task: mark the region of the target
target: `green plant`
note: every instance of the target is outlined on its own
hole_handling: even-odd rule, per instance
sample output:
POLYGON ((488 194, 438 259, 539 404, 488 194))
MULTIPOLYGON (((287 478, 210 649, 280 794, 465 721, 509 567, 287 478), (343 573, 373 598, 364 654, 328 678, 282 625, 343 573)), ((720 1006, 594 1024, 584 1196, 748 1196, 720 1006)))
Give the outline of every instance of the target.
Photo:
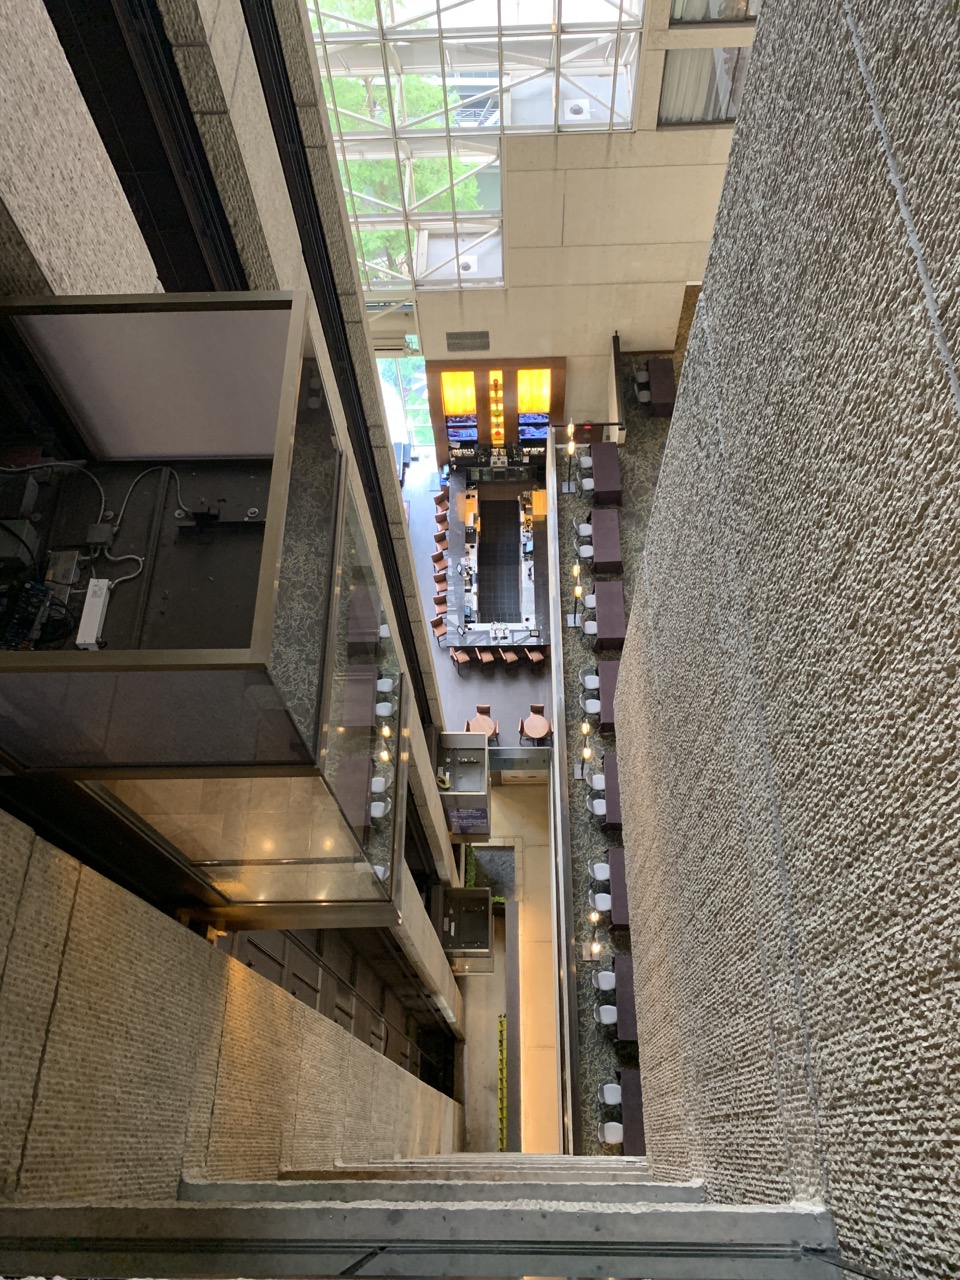
POLYGON ((476 887, 476 882, 477 864, 475 848, 473 844, 468 843, 465 847, 464 863, 465 867, 464 876, 464 887, 471 888, 476 887))

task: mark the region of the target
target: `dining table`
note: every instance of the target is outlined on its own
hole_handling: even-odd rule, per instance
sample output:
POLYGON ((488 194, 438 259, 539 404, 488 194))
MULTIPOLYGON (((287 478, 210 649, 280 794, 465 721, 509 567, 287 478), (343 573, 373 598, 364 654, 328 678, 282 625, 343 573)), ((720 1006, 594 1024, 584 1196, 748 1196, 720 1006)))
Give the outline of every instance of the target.
POLYGON ((629 928, 629 912, 626 882, 624 847, 618 846, 607 848, 605 856, 610 872, 610 892, 611 900, 610 923, 612 928, 629 928))
POLYGON ((368 750, 360 753, 343 756, 336 764, 332 784, 332 789, 343 813, 358 839, 362 844, 368 836, 370 821, 371 787, 374 766, 368 750))
POLYGON ((625 605, 622 581, 617 580, 594 582, 594 592, 596 599, 596 617, 597 631, 594 643, 594 651, 622 648, 625 639, 626 625, 625 605))
POLYGON ((594 508, 591 516, 593 555, 592 566, 595 573, 623 573, 619 512, 612 508, 594 508))
POLYGON ((350 664, 346 670, 346 678, 343 683, 342 703, 340 721, 344 728, 372 728, 376 723, 375 709, 377 698, 378 667, 374 664, 350 664))
POLYGON ((672 415, 676 396, 676 385, 674 365, 672 357, 653 357, 648 360, 649 388, 651 397, 650 408, 654 416, 665 417, 672 415))
POLYGON ((523 722, 523 734, 534 741, 540 741, 547 737, 551 732, 549 720, 541 714, 531 713, 523 722))
POLYGON ((619 1080, 621 1088, 621 1117, 623 1129, 623 1155, 628 1156, 643 1156, 647 1154, 644 1128, 641 1078, 640 1071, 635 1068, 622 1068, 619 1073, 619 1080))
POLYGON ((603 822, 605 828, 614 827, 618 828, 622 826, 620 794, 617 759, 616 755, 605 751, 603 762, 604 790, 604 796, 606 804, 606 812, 603 822))
POLYGON ((488 738, 496 733, 496 725, 494 720, 490 716, 478 713, 472 719, 468 721, 468 732, 484 733, 488 738))
POLYGON ((617 1012, 617 1020, 616 1037, 622 1041, 633 1042, 637 1041, 637 1027, 633 959, 631 954, 616 954, 613 962, 615 981, 615 1000, 617 1012))
POLYGON ((619 445, 613 442, 598 442, 591 445, 592 477, 594 482, 593 499, 595 504, 608 504, 622 505, 622 485, 619 458, 619 445))
POLYGON ((620 664, 619 658, 598 662, 597 669, 599 680, 599 687, 598 691, 600 704, 599 729, 601 733, 615 733, 614 703, 620 664))

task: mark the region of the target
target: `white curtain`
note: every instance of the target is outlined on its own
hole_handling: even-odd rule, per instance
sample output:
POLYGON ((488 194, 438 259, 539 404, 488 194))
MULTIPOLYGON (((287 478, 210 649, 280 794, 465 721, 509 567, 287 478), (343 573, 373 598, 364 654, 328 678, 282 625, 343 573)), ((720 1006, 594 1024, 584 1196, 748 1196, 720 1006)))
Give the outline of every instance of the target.
POLYGON ((717 119, 717 100, 714 55, 721 51, 710 49, 671 49, 666 54, 659 118, 661 123, 692 123, 717 119))

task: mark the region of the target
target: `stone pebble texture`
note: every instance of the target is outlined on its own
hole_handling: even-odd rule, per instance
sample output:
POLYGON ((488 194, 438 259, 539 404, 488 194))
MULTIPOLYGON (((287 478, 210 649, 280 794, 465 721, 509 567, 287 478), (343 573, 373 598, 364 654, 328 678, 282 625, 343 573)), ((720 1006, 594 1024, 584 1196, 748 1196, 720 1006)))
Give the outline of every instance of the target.
POLYGON ((282 1171, 332 1168, 335 1163, 450 1153, 460 1147, 461 1108, 199 937, 34 835, 28 827, 0 812, 0 1203, 66 1202, 130 1204, 175 1199, 180 1178, 275 1179, 282 1171))
POLYGON ((844 1257, 902 1278, 960 1274, 960 1152, 958 970, 960 804, 956 739, 960 710, 960 390, 957 386, 960 132, 960 13, 956 4, 829 0, 818 6, 765 4, 647 537, 618 686, 617 722, 633 724, 632 748, 618 732, 648 1148, 658 1178, 704 1176, 709 1197, 727 1202, 821 1197, 833 1211, 844 1257))
POLYGON ((0 224, 0 294, 152 293, 161 291, 155 267, 122 188, 84 102, 42 0, 8 0, 0 5, 0 224))

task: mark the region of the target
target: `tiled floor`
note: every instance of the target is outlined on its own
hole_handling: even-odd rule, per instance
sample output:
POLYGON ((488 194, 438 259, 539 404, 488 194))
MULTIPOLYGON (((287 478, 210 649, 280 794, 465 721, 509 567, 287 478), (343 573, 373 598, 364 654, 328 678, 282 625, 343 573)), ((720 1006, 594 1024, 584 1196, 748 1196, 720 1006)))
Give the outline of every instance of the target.
MULTIPOLYGON (((477 703, 490 704, 492 717, 500 723, 500 741, 502 745, 516 745, 518 741, 517 727, 520 720, 528 715, 531 703, 550 703, 549 663, 536 673, 523 660, 507 670, 499 662, 484 668, 471 664, 458 673, 445 650, 434 642, 433 646, 441 701, 444 709, 445 727, 450 731, 462 731, 465 720, 475 715, 477 703)), ((408 468, 403 490, 405 500, 409 505, 409 526, 425 615, 428 619, 434 616, 432 566, 430 556, 434 549, 434 502, 436 471, 435 455, 432 449, 420 448, 420 459, 408 468)), ((548 704, 546 715, 552 716, 548 704)))
MULTIPOLYGON (((614 1078, 616 1067, 637 1065, 637 1046, 619 1044, 608 1031, 596 1025, 593 1012, 597 996, 590 977, 594 969, 609 968, 616 953, 631 949, 627 931, 611 931, 602 921, 596 933, 603 946, 599 964, 582 963, 577 970, 579 1022, 579 1077, 583 1123, 583 1153, 596 1154, 608 1149, 597 1140, 597 1121, 613 1116, 601 1113, 597 1100, 597 1085, 614 1078)), ((624 591, 628 616, 640 567, 645 535, 670 421, 643 416, 628 391, 626 444, 619 451, 624 496, 620 517, 624 591)), ((587 940, 592 936, 587 895, 592 886, 587 867, 601 858, 607 846, 618 844, 620 838, 604 835, 597 821, 585 810, 586 783, 570 779, 570 821, 576 937, 587 940)), ((594 655, 589 639, 567 628, 564 640, 564 679, 567 714, 567 749, 570 762, 578 761, 581 745, 578 670, 619 654, 594 655)), ((586 517, 591 503, 574 494, 559 496, 558 518, 560 529, 570 528, 575 517, 586 517)), ((615 752, 618 745, 617 735, 592 736, 598 762, 603 752, 615 752)), ((564 605, 572 606, 572 577, 564 564, 564 582, 569 578, 571 593, 564 605)), ((628 388, 632 380, 632 365, 625 371, 628 388)), ((612 994, 600 997, 603 1002, 612 1000, 612 994)), ((626 731, 620 728, 621 746, 626 731)))

